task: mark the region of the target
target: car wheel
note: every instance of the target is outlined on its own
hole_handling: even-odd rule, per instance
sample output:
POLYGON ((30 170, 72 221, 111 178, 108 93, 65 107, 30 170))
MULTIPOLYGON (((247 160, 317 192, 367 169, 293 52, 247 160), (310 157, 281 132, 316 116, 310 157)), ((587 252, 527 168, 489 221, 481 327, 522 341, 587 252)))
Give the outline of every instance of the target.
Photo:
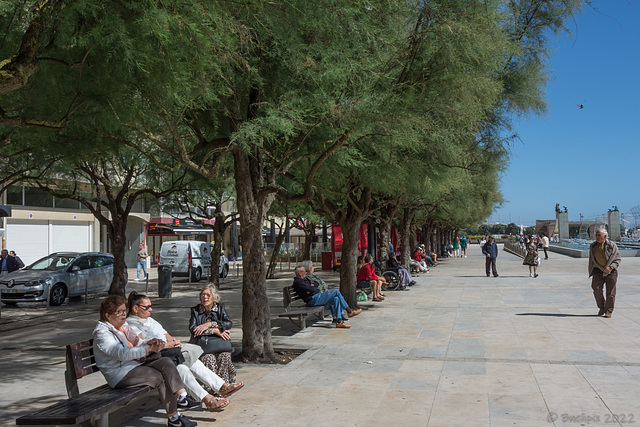
POLYGON ((67 290, 65 284, 56 284, 51 288, 50 295, 50 306, 58 306, 62 304, 65 300, 67 295, 67 290))
POLYGON ((222 278, 226 278, 228 274, 229 270, 229 265, 227 264, 226 263, 223 267, 221 274, 220 272, 220 277, 222 278))
POLYGON ((202 273, 200 268, 195 268, 197 269, 192 270, 192 282, 199 282, 202 276, 202 273))

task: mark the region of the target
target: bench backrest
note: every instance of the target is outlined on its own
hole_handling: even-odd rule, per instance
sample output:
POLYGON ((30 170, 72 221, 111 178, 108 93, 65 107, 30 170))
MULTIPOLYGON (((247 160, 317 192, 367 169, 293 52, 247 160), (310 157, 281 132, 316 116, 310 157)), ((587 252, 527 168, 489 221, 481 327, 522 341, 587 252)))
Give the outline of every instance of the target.
POLYGON ((301 298, 297 295, 293 289, 293 286, 287 286, 283 287, 283 305, 286 311, 287 310, 289 309, 291 304, 296 301, 301 300, 301 298))
POLYGON ((77 380, 83 377, 99 371, 96 365, 93 347, 93 339, 87 340, 71 344, 66 346, 66 364, 65 379, 68 396, 71 398, 79 395, 79 390, 77 380))

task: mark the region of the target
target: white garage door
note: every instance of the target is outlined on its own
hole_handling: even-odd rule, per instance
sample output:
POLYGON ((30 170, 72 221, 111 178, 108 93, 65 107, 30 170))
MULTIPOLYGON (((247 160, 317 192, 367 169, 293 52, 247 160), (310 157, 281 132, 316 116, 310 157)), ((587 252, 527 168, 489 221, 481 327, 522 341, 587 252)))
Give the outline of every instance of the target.
POLYGON ((48 222, 31 220, 30 221, 8 220, 6 228, 6 245, 8 250, 14 250, 26 265, 28 265, 44 256, 48 255, 48 222))
POLYGON ((52 222, 31 220, 27 221, 9 220, 7 224, 6 233, 7 248, 16 252, 27 266, 31 263, 54 252, 69 251, 85 252, 91 250, 91 223, 85 222, 52 222))
POLYGON ((84 252, 90 251, 90 234, 91 228, 88 222, 54 222, 52 226, 51 252, 71 251, 84 252))

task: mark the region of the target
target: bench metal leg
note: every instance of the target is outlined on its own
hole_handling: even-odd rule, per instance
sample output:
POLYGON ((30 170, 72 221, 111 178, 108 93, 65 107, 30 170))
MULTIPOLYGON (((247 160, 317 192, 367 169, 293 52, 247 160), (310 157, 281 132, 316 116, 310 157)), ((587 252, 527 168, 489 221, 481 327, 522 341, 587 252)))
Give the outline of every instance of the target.
POLYGON ((96 427, 109 427, 109 413, 105 413, 92 419, 92 424, 96 427))
POLYGON ((299 315, 299 320, 301 329, 305 329, 306 327, 306 316, 299 315))

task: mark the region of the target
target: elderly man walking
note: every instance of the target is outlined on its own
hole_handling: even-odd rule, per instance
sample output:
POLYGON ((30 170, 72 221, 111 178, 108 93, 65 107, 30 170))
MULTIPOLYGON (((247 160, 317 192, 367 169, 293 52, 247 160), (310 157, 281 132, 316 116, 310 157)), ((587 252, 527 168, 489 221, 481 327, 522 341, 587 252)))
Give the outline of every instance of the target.
POLYGON ((618 268, 621 260, 621 256, 616 244, 608 239, 608 233, 605 228, 596 230, 596 241, 590 245, 588 270, 589 270, 589 277, 592 277, 592 287, 595 299, 599 309, 598 315, 611 318, 614 307, 616 291, 616 284, 618 276, 618 268), (603 293, 603 289, 606 285, 606 299, 603 293))
POLYGON ((489 236, 488 240, 482 247, 482 253, 486 255, 486 261, 485 266, 486 272, 486 276, 489 277, 492 271, 494 277, 498 277, 499 275, 497 271, 496 261, 498 254, 498 249, 493 236, 489 236))

